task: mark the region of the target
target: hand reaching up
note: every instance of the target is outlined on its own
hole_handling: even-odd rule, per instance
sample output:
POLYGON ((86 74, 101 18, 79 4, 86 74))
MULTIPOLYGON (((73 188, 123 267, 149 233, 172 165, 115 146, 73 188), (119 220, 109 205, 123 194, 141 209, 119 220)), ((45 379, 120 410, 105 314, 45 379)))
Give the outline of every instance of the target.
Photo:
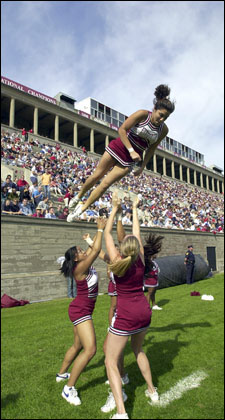
POLYGON ((102 217, 99 217, 97 220, 97 228, 99 229, 103 229, 103 231, 105 227, 107 222, 107 219, 102 217))

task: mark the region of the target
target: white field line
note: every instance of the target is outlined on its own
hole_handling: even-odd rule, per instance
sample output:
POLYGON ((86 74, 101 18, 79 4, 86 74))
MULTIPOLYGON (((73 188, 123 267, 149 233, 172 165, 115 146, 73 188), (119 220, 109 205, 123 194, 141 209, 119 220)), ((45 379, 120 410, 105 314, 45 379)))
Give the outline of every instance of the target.
POLYGON ((177 382, 178 383, 167 392, 161 395, 159 401, 154 403, 150 402, 148 403, 152 405, 159 407, 165 407, 173 401, 178 399, 181 398, 183 393, 194 388, 196 388, 200 386, 201 381, 205 379, 208 375, 203 371, 196 371, 196 372, 185 378, 177 382))

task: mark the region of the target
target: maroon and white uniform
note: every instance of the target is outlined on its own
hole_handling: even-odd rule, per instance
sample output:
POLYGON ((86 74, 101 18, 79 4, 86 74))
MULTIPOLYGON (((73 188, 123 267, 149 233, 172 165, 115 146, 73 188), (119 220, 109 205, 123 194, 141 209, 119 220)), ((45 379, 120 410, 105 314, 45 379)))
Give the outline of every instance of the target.
POLYGON ((153 267, 146 275, 145 273, 144 281, 144 285, 146 288, 150 287, 155 288, 153 287, 158 287, 159 283, 158 281, 158 277, 160 270, 158 265, 154 260, 153 263, 153 267))
MULTIPOLYGON (((131 144, 134 149, 140 156, 143 161, 143 152, 156 142, 161 134, 163 128, 164 122, 158 127, 154 126, 150 121, 151 114, 150 110, 147 118, 144 122, 137 124, 133 127, 127 132, 127 136, 131 144)), ((135 163, 132 159, 127 149, 121 141, 120 136, 110 142, 108 146, 106 147, 106 151, 113 157, 122 165, 126 167, 132 167, 135 163)))
POLYGON ((143 291, 143 280, 145 267, 139 255, 135 263, 129 268, 123 277, 114 276, 116 284, 117 295, 117 304, 116 309, 109 331, 114 334, 125 336, 138 333, 146 329, 150 325, 152 312, 143 291))
POLYGON ((94 310, 95 304, 98 294, 98 275, 96 271, 92 265, 89 270, 88 276, 84 279, 80 281, 76 281, 77 287, 77 295, 75 299, 70 303, 68 311, 70 319, 74 325, 76 325, 87 320, 92 319, 92 314, 94 310))
POLYGON ((109 275, 110 277, 110 278, 108 286, 108 295, 111 296, 117 296, 116 285, 116 284, 113 273, 111 271, 109 275))

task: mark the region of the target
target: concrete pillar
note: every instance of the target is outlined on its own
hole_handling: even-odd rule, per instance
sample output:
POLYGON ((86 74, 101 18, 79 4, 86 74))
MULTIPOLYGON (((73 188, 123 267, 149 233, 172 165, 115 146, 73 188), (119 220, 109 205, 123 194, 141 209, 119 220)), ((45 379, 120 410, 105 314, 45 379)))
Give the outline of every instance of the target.
POLYGON ((171 163, 171 168, 172 178, 175 179, 175 165, 173 159, 171 163))
POLYGON ((107 147, 109 143, 109 137, 107 134, 105 137, 105 147, 107 147))
POLYGON ((163 175, 167 176, 165 175, 167 175, 166 168, 166 159, 167 158, 163 157, 163 175))
POLYGON ((190 183, 190 169, 191 168, 187 167, 187 183, 191 184, 190 183))
POLYGON ((54 136, 54 140, 58 142, 59 140, 59 116, 57 115, 55 115, 55 125, 54 136))
POLYGON ((214 193, 215 189, 214 178, 212 178, 212 190, 214 193))
POLYGON ((224 193, 224 182, 222 182, 222 193, 224 193))
POLYGON ((157 161, 156 154, 154 154, 153 157, 153 170, 156 174, 157 172, 157 161))
POLYGON ((93 152, 94 152, 94 129, 91 129, 90 132, 90 151, 93 152))
POLYGON ((73 136, 73 145, 74 147, 78 147, 78 126, 76 122, 74 123, 73 136))
POLYGON ((183 169, 182 164, 179 164, 179 176, 181 181, 183 181, 183 169))
POLYGON ((209 189, 209 177, 210 176, 206 175, 206 187, 208 191, 209 189))
POLYGON ((200 185, 202 189, 203 187, 203 175, 201 171, 200 176, 200 185))
POLYGON ((220 193, 220 186, 218 178, 217 181, 217 193, 220 193))
POLYGON ((195 169, 194 172, 194 185, 197 186, 197 173, 195 169))
POLYGON ((9 121, 9 125, 10 127, 14 127, 15 123, 15 99, 13 98, 11 98, 10 102, 10 106, 9 121))
POLYGON ((33 118, 34 122, 33 124, 34 130, 34 134, 38 134, 38 109, 36 106, 34 109, 34 118, 33 116, 34 120, 33 118))

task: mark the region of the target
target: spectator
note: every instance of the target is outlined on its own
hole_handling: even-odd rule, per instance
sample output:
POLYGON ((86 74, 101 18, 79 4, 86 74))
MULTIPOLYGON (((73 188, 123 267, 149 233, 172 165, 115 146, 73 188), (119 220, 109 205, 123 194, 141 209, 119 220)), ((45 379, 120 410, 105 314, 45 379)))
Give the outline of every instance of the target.
POLYGON ((56 217, 59 218, 59 216, 63 214, 63 208, 62 204, 60 204, 57 206, 57 210, 55 212, 56 217))
POLYGON ((33 188, 32 197, 33 198, 35 207, 39 205, 40 202, 44 199, 44 195, 42 189, 42 187, 36 185, 34 189, 33 188))
POLYGON ((16 189, 16 188, 13 187, 11 190, 12 191, 8 193, 8 198, 11 202, 13 199, 19 199, 16 189))
POLYGON ((131 216, 131 215, 128 211, 126 214, 122 219, 122 224, 125 225, 132 225, 131 216))
POLYGON ((45 170, 45 173, 42 175, 41 180, 44 191, 44 196, 49 198, 50 200, 50 189, 51 177, 51 173, 50 175, 49 170, 47 167, 45 170))
POLYGON ((44 218, 44 215, 42 214, 42 210, 39 206, 38 208, 37 206, 36 211, 32 216, 32 217, 39 218, 44 218))
POLYGON ((70 201, 74 196, 74 191, 73 187, 69 187, 68 190, 69 191, 65 194, 64 199, 65 206, 68 206, 70 201))
POLYGON ((18 178, 17 185, 19 189, 19 191, 21 191, 25 188, 23 187, 28 187, 29 189, 29 185, 27 181, 25 181, 24 176, 25 175, 21 175, 21 177, 19 180, 18 178))
POLYGON ((4 187, 2 187, 1 190, 1 208, 2 208, 4 204, 6 199, 8 198, 8 194, 9 194, 6 186, 4 187))
POLYGON ((56 214, 55 216, 54 208, 52 207, 50 207, 48 211, 45 215, 45 218, 52 219, 57 219, 56 214))
POLYGON ((21 214, 25 216, 32 216, 33 212, 31 206, 28 202, 28 199, 26 198, 24 198, 22 202, 21 204, 20 202, 20 206, 21 214))
POLYGON ((31 173, 30 180, 32 184, 38 184, 38 180, 36 171, 34 170, 32 170, 31 173))
POLYGON ((42 213, 44 216, 49 208, 48 201, 49 201, 48 197, 46 197, 41 201, 39 202, 38 207, 39 207, 42 209, 42 213))
POLYGON ((29 191, 29 187, 26 185, 23 190, 20 191, 20 202, 22 202, 25 197, 30 203, 32 199, 30 192, 29 191))
POLYGON ((3 208, 2 213, 5 214, 10 214, 12 213, 11 208, 11 203, 9 199, 6 199, 5 203, 3 204, 3 208))
POLYGON ((25 141, 29 140, 28 139, 28 133, 24 127, 22 130, 22 139, 25 141))
POLYGON ((66 207, 63 209, 63 213, 62 214, 57 217, 62 220, 66 220, 68 215, 69 211, 68 207, 66 207))
POLYGON ((3 181, 2 187, 6 187, 8 192, 11 192, 12 187, 15 186, 12 184, 14 184, 11 179, 12 178, 7 177, 5 181, 4 183, 3 181))
POLYGON ((22 213, 19 206, 19 202, 18 198, 14 198, 11 203, 11 206, 10 204, 12 214, 17 215, 21 215, 22 213))

